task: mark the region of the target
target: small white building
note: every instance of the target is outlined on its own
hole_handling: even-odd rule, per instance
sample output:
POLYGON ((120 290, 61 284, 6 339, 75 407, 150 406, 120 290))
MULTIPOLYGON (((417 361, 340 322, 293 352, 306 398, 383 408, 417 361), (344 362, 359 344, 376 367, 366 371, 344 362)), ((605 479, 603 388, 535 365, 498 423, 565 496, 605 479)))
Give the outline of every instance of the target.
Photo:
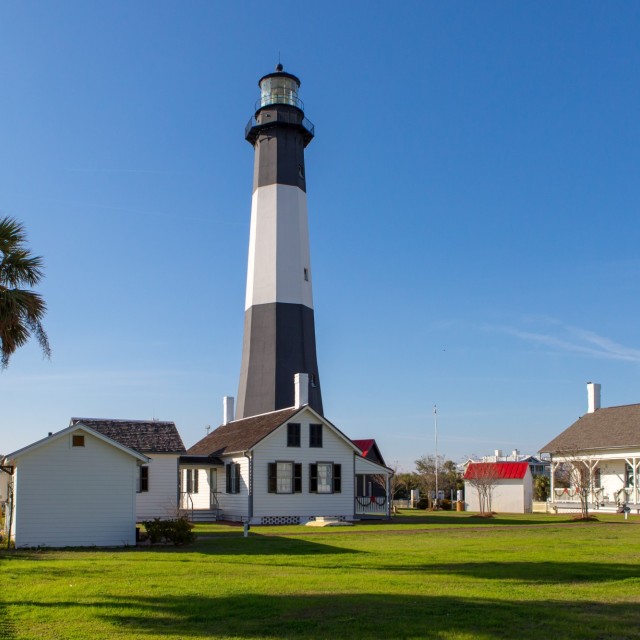
POLYGON ((83 425, 74 425, 6 456, 3 462, 3 468, 11 471, 10 498, 6 513, 5 526, 9 528, 16 547, 114 546, 135 545, 136 539, 135 491, 138 466, 149 462, 147 457, 83 425))
POLYGON ((640 489, 637 482, 640 471, 640 404, 601 408, 599 383, 587 383, 587 413, 580 418, 542 448, 541 452, 547 454, 551 462, 551 506, 557 509, 580 510, 580 491, 587 491, 587 503, 590 509, 599 509, 614 511, 625 505, 640 512, 640 489), (569 467, 575 467, 581 471, 580 487, 573 485, 577 477, 570 473, 561 474, 569 467), (568 487, 566 482, 559 486, 562 474, 569 483, 568 487))
POLYGON ((533 481, 530 469, 529 462, 473 462, 468 465, 464 475, 465 485, 465 510, 470 511, 480 511, 480 501, 477 484, 485 485, 490 496, 489 510, 499 513, 531 513, 533 504, 533 481))
POLYGON ((230 422, 221 426, 190 448, 187 455, 182 458, 183 507, 195 511, 209 509, 214 503, 221 518, 257 524, 290 524, 305 523, 318 517, 346 520, 370 517, 389 517, 388 478, 393 472, 383 465, 364 457, 361 450, 334 425, 306 404, 230 422), (373 475, 381 477, 386 490, 382 496, 357 496, 356 487, 359 478, 373 475))
POLYGON ((83 424, 131 449, 143 454, 149 459, 148 463, 139 467, 136 484, 136 517, 138 522, 155 518, 176 518, 179 502, 179 458, 186 450, 174 422, 154 420, 147 421, 137 420, 82 418, 71 418, 71 425, 83 424))

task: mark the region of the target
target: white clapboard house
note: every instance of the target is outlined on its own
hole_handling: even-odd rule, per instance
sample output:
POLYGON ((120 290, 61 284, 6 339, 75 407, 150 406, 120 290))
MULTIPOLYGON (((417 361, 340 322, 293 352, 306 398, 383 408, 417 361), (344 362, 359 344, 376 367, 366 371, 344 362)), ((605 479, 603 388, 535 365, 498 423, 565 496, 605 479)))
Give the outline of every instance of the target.
POLYGON ((601 385, 596 383, 587 383, 587 412, 542 448, 541 453, 547 455, 552 466, 550 505, 556 510, 580 511, 581 492, 587 492, 586 498, 589 508, 613 512, 626 507, 640 513, 640 489, 637 480, 640 475, 640 404, 634 404, 602 408, 600 399, 601 385), (581 474, 567 472, 569 468, 575 468, 581 474))
POLYGON ((213 508, 224 519, 260 524, 306 523, 320 517, 347 520, 374 517, 389 517, 389 477, 393 472, 383 464, 366 458, 361 449, 333 424, 306 404, 225 423, 189 449, 182 463, 183 507, 194 513, 195 518, 213 508), (364 486, 364 477, 376 477, 385 488, 383 495, 370 496, 365 500, 358 496, 357 485, 364 486))

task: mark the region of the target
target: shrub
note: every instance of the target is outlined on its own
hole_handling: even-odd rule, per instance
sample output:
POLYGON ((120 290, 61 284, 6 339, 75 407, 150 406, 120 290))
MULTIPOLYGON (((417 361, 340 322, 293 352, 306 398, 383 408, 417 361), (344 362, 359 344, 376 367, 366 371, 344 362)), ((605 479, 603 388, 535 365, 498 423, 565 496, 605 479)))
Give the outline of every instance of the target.
POLYGON ((182 516, 174 519, 168 519, 162 520, 157 517, 151 520, 141 522, 143 523, 151 544, 157 544, 163 542, 172 542, 174 545, 179 546, 194 542, 196 537, 192 530, 193 526, 186 517, 182 516))

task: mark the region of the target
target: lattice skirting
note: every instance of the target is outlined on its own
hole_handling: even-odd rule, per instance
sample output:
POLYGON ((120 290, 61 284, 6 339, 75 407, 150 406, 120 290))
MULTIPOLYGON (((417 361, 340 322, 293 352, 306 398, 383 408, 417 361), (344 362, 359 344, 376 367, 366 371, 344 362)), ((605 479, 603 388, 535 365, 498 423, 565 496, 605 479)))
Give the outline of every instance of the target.
MULTIPOLYGON (((304 522, 316 520, 316 516, 307 516, 303 517, 299 516, 262 516, 260 520, 259 524, 264 525, 293 525, 300 524, 304 522)), ((340 521, 346 521, 347 517, 343 515, 339 516, 324 516, 330 518, 334 518, 340 521)))
POLYGON ((262 516, 260 524, 265 525, 279 525, 296 524, 300 524, 301 517, 297 516, 262 516))

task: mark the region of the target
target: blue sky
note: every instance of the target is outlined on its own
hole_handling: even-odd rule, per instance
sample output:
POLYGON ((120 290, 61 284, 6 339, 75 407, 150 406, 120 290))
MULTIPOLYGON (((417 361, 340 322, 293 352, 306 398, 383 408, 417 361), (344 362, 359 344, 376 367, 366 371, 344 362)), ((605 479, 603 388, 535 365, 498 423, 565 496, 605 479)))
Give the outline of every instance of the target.
POLYGON ((375 437, 388 462, 409 470, 417 457, 434 451, 433 405, 438 404, 439 451, 454 459, 500 449, 534 452, 586 411, 586 381, 601 382, 604 406, 640 402, 640 225, 638 221, 640 194, 640 5, 632 2, 401 2, 301 3, 124 1, 52 3, 27 0, 0 6, 0 214, 15 216, 27 226, 32 249, 46 260, 46 279, 40 289, 50 306, 45 323, 53 348, 52 361, 43 361, 35 343, 18 352, 0 378, 0 452, 7 453, 68 425, 71 416, 175 420, 188 447, 221 421, 222 395, 236 395, 241 352, 253 154, 242 133, 258 96, 257 80, 280 61, 302 79, 301 96, 317 133, 306 154, 318 351, 326 416, 353 438, 375 437))

